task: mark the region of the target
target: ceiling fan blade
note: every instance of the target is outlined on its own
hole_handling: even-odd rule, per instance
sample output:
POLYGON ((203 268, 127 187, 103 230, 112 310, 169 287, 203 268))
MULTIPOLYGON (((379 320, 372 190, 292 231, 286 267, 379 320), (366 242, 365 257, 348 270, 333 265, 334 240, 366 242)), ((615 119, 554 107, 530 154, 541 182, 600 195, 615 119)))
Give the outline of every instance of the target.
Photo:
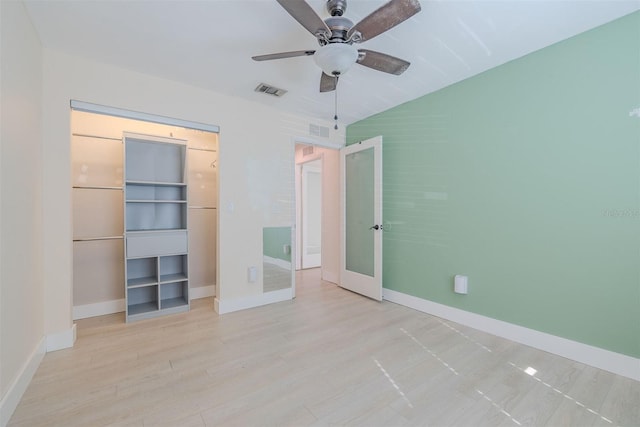
POLYGON ((302 0, 277 0, 280 5, 295 19, 312 34, 316 36, 318 32, 323 32, 330 36, 331 32, 325 23, 306 1, 302 0))
POLYGON ((421 10, 420 4, 418 0, 391 0, 367 16, 351 28, 348 33, 348 37, 351 37, 356 31, 360 32, 361 36, 360 42, 369 40, 401 23, 421 10))
POLYGON ((320 88, 320 92, 328 92, 333 91, 336 89, 338 80, 336 76, 329 76, 323 72, 321 73, 320 88))
POLYGON ((380 71, 392 74, 399 75, 403 73, 409 66, 410 62, 382 53, 364 49, 359 49, 359 58, 356 62, 361 65, 380 71))
POLYGON ((256 61, 261 61, 279 59, 295 57, 304 56, 310 56, 314 54, 316 50, 305 50, 301 51, 295 51, 285 52, 270 54, 254 56, 251 58, 256 61))

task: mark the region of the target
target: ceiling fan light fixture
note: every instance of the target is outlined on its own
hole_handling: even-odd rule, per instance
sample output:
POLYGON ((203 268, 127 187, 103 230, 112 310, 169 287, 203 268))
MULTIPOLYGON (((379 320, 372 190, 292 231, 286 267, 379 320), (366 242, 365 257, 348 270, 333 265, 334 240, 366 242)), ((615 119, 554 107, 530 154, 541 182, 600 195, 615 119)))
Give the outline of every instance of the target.
POLYGON ((338 76, 343 74, 348 71, 351 66, 356 63, 358 56, 358 49, 353 45, 346 43, 329 43, 319 48, 313 56, 314 60, 318 66, 322 69, 324 73, 330 76, 338 76))

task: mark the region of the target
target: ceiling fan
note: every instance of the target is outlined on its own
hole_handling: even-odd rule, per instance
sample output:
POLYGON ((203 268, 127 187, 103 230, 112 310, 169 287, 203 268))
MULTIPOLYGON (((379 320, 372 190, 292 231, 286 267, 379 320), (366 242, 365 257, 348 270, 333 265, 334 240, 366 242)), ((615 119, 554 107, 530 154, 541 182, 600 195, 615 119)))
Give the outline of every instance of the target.
POLYGON ((320 92, 328 92, 336 89, 339 76, 343 74, 355 63, 383 72, 400 75, 409 67, 410 62, 382 53, 365 49, 358 49, 353 44, 358 44, 371 39, 401 23, 420 11, 421 7, 418 0, 392 0, 383 5, 356 24, 343 16, 347 6, 347 0, 327 0, 326 7, 331 16, 323 21, 305 0, 276 0, 284 9, 316 38, 320 47, 316 50, 304 50, 253 56, 252 60, 259 61, 305 56, 313 56, 316 63, 322 70, 320 82, 320 92))

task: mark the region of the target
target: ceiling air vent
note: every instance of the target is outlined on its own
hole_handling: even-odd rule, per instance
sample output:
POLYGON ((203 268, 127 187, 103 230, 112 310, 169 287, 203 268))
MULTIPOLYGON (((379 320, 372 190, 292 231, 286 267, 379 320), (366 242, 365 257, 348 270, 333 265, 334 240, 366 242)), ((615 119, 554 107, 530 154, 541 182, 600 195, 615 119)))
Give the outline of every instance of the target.
POLYGON ((313 124, 309 124, 309 134, 313 136, 318 136, 328 138, 329 136, 329 128, 327 127, 317 125, 313 124))
POLYGON ((279 97, 283 96, 287 91, 283 89, 277 88, 264 83, 260 83, 255 89, 256 92, 263 93, 279 97))

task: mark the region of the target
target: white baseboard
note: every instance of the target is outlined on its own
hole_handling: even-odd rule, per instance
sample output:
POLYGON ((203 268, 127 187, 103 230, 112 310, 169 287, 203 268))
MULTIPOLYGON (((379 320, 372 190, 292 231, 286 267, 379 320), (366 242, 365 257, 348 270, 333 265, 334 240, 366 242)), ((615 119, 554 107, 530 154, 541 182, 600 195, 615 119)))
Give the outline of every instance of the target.
POLYGON ((322 269, 321 271, 322 279, 323 280, 331 283, 338 284, 339 282, 339 278, 338 274, 335 274, 325 270, 326 269, 322 269))
POLYGON ((206 285, 208 286, 195 287, 189 288, 189 294, 190 300, 198 299, 203 298, 215 296, 215 285, 206 285))
POLYGON ((274 303, 293 299, 293 293, 292 288, 288 288, 247 297, 228 300, 221 300, 216 297, 214 301, 214 309, 219 314, 224 314, 274 303))
POLYGON ((87 318, 115 313, 124 312, 125 310, 125 299, 120 299, 118 300, 113 300, 90 304, 74 306, 73 309, 73 320, 77 320, 87 318))
POLYGON ((9 387, 6 393, 0 401, 0 426, 5 427, 8 423, 11 417, 33 377, 45 354, 46 350, 46 339, 43 337, 22 367, 18 375, 9 387))
POLYGON ((46 352, 50 352, 72 347, 76 340, 76 324, 73 324, 71 328, 65 331, 54 333, 46 336, 46 352))
POLYGON ((506 322, 462 310, 388 289, 383 289, 383 298, 388 301, 461 324, 532 347, 629 378, 640 381, 640 359, 585 344, 506 322))

